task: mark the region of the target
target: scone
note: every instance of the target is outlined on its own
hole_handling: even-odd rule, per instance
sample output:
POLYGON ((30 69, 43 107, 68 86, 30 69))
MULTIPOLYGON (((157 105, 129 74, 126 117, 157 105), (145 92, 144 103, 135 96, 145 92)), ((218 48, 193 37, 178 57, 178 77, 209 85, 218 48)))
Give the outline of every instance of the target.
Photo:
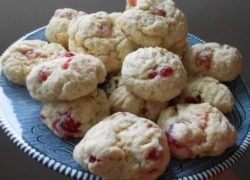
POLYGON ((183 47, 187 47, 178 45, 175 44, 182 44, 186 41, 188 32, 187 21, 184 14, 176 7, 174 2, 169 0, 159 0, 155 1, 149 0, 142 0, 137 2, 137 7, 129 9, 123 13, 121 20, 121 27, 123 31, 129 38, 129 39, 142 46, 147 47, 153 47, 157 46, 162 47, 168 49, 177 50, 177 46, 183 47))
POLYGON ((192 77, 194 78, 189 78, 188 81, 179 97, 174 101, 177 103, 200 103, 207 102, 211 104, 213 106, 219 109, 221 112, 226 113, 230 112, 233 110, 234 102, 234 98, 228 87, 223 84, 222 84, 217 80, 211 77, 192 77))
POLYGON ((161 102, 149 101, 144 100, 139 97, 135 95, 126 88, 126 86, 119 86, 118 88, 114 90, 114 91, 109 98, 111 109, 111 113, 120 112, 129 112, 138 116, 143 117, 144 117, 153 121, 156 121, 162 109, 166 108, 168 103, 166 101, 165 103, 161 102))
POLYGON ((69 39, 69 50, 73 52, 83 53, 87 53, 95 56, 99 58, 104 64, 106 68, 107 72, 118 72, 121 68, 124 57, 135 49, 135 44, 130 41, 123 33, 120 28, 119 23, 119 17, 122 13, 117 13, 109 15, 105 12, 98 12, 92 14, 81 16, 73 20, 70 24, 68 29, 69 39))
POLYGON ((33 98, 42 101, 67 100, 73 100, 87 95, 93 91, 97 88, 97 84, 102 82, 105 80, 106 72, 105 68, 103 64, 99 59, 89 55, 76 55, 72 53, 66 57, 62 57, 49 62, 42 63, 34 68, 27 77, 27 81, 26 82, 28 91, 33 98))
POLYGON ((3 72, 7 78, 9 80, 16 84, 25 85, 26 77, 35 65, 38 65, 39 63, 52 60, 58 56, 66 52, 66 51, 61 45, 54 43, 50 43, 50 44, 44 41, 38 40, 25 40, 17 42, 13 45, 5 52, 1 58, 1 63, 3 72))
POLYGON ((169 152, 166 137, 162 131, 155 123, 143 118, 140 118, 132 114, 125 112, 118 112, 104 119, 88 131, 85 136, 75 148, 73 154, 74 159, 82 166, 98 176, 102 176, 110 180, 153 180, 163 173, 169 161, 169 152))
POLYGON ((146 100, 150 101, 154 101, 165 102, 179 95, 184 86, 186 82, 186 72, 180 59, 178 55, 173 54, 165 49, 156 47, 157 48, 141 48, 134 52, 127 55, 124 61, 121 72, 122 76, 123 82, 129 90, 139 97, 146 100))
POLYGON ((197 44, 191 47, 191 48, 187 53, 184 58, 183 62, 186 69, 189 74, 196 75, 205 75, 213 77, 219 80, 220 81, 231 81, 235 79, 240 73, 242 65, 242 57, 238 50, 235 48, 228 45, 221 45, 217 43, 207 43, 203 44, 197 44))
POLYGON ((235 127, 231 124, 227 118, 216 108, 212 106, 208 103, 204 103, 200 104, 183 104, 168 108, 163 110, 158 121, 158 125, 162 127, 168 137, 168 141, 170 150, 172 156, 179 159, 184 159, 208 156, 218 156, 222 154, 225 150, 232 146, 236 143, 237 135, 235 127))
POLYGON ((68 36, 67 31, 70 21, 74 18, 78 16, 85 15, 86 13, 72 9, 68 8, 65 8, 61 9, 57 9, 54 14, 46 28, 46 30, 45 34, 47 39, 51 42, 53 42, 58 43, 62 45, 66 48, 68 47, 68 36))
POLYGON ((45 123, 54 133, 60 137, 65 138, 76 138, 83 137, 88 130, 97 123, 104 118, 109 115, 109 103, 107 99, 106 95, 104 91, 98 89, 93 92, 89 95, 73 101, 58 101, 46 103, 43 104, 43 108, 41 111, 40 117, 43 123, 45 123))

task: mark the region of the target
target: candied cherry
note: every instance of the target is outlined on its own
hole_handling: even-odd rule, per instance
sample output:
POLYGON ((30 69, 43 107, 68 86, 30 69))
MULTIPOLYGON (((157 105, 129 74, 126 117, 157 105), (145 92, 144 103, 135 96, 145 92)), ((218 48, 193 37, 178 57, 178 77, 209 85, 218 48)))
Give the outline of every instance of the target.
POLYGON ((173 75, 174 71, 171 67, 167 66, 163 67, 157 69, 153 69, 148 75, 149 80, 150 79, 154 79, 155 77, 159 75, 159 76, 164 77, 168 77, 173 75))
POLYGON ((63 65, 63 69, 68 69, 69 66, 72 59, 68 59, 63 65))
POLYGON ((38 75, 38 82, 41 83, 47 80, 48 78, 48 74, 45 72, 41 70, 38 75))
POLYGON ((29 59, 34 59, 39 57, 44 58, 46 58, 46 56, 41 54, 42 53, 37 53, 32 49, 33 50, 28 50, 21 53, 29 59))
POLYGON ((142 107, 140 111, 140 113, 143 117, 144 116, 147 114, 148 110, 146 107, 142 107))
POLYGON ((211 58, 212 52, 211 48, 207 47, 206 48, 202 50, 198 53, 197 52, 196 61, 196 65, 198 66, 202 66, 206 68, 206 69, 210 69, 211 63, 211 58))
POLYGON ((158 9, 157 15, 164 17, 166 17, 167 14, 165 10, 160 9, 159 11, 158 9))
POLYGON ((149 153, 146 158, 148 160, 155 160, 153 161, 160 159, 161 158, 163 154, 162 155, 162 151, 160 151, 155 148, 153 148, 149 153))
POLYGON ((77 121, 75 121, 71 118, 71 114, 70 111, 67 111, 63 113, 59 113, 60 117, 55 121, 54 125, 54 129, 61 135, 66 138, 71 138, 72 136, 72 134, 77 133, 79 132, 79 128, 81 125, 81 123, 77 121))
POLYGON ((137 4, 137 0, 129 0, 129 5, 132 6, 136 6, 137 4))

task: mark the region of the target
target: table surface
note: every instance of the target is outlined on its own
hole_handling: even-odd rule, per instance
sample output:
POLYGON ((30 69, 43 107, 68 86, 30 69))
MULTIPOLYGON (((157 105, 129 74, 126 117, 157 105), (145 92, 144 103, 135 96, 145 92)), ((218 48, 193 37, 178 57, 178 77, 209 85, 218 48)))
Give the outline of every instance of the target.
MULTIPOLYGON (((215 41, 221 43, 225 43, 239 48, 240 51, 245 59, 244 65, 242 73, 250 81, 250 73, 248 69, 250 62, 246 60, 250 57, 250 53, 249 49, 250 45, 250 19, 250 1, 246 0, 209 0, 205 1, 195 0, 176 0, 176 4, 186 15, 189 22, 189 31, 201 38, 209 42, 215 41)), ((39 27, 46 25, 56 9, 61 8, 68 7, 84 11, 90 13, 101 11, 113 12, 116 11, 123 11, 125 6, 125 0, 121 1, 115 0, 83 0, 79 1, 73 0, 44 0, 40 1, 30 0, 0 0, 0 54, 14 41, 23 35, 39 27)), ((30 158, 22 152, 8 139, 4 133, 0 129, 0 179, 8 180, 12 180, 20 178, 28 180, 34 179, 39 180, 49 179, 58 180, 63 180, 68 178, 44 167, 30 158)), ((222 179, 230 179, 249 179, 248 175, 250 171, 250 166, 248 162, 250 161, 250 149, 245 157, 240 160, 222 179), (229 173, 234 173, 235 177, 229 173)))

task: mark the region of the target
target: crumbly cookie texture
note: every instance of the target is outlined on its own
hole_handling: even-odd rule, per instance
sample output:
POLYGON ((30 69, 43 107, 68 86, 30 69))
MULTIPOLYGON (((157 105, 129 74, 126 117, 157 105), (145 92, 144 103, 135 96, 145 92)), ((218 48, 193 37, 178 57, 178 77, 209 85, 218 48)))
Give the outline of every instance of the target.
POLYGON ((61 9, 57 9, 54 14, 49 23, 47 26, 45 34, 47 39, 51 42, 53 42, 58 43, 62 45, 66 48, 68 47, 68 36, 67 31, 70 21, 74 18, 78 16, 85 15, 86 13, 72 9, 68 8, 65 8, 61 9))
POLYGON ((111 113, 120 112, 129 112, 138 116, 147 118, 153 121, 157 120, 161 110, 167 107, 168 102, 162 103, 164 102, 147 101, 142 99, 134 94, 128 90, 126 86, 121 86, 114 90, 114 91, 109 98, 110 103, 111 107, 111 113))
POLYGON ((163 110, 158 121, 158 125, 162 127, 168 137, 168 141, 170 150, 172 156, 179 159, 184 159, 208 156, 218 156, 222 154, 227 148, 232 147, 236 143, 237 135, 235 127, 231 124, 227 118, 216 108, 212 106, 208 103, 204 103, 200 104, 183 104, 168 108, 163 110))
POLYGON ((139 97, 146 100, 153 101, 166 102, 180 94, 186 82, 186 72, 180 59, 178 55, 173 54, 165 49, 156 47, 157 48, 141 48, 134 52, 127 55, 124 61, 121 73, 122 75, 123 82, 129 90, 139 97))
POLYGON ((61 45, 54 43, 50 43, 50 44, 44 41, 38 40, 24 40, 17 43, 16 43, 9 48, 3 55, 0 60, 3 72, 7 78, 9 80, 16 84, 25 85, 26 77, 35 65, 37 65, 43 62, 52 60, 61 54, 65 53, 66 51, 61 45))
POLYGON ((185 67, 188 73, 194 75, 205 75, 213 77, 219 80, 220 81, 231 81, 235 79, 240 73, 242 65, 242 57, 237 48, 232 47, 228 45, 221 45, 217 43, 206 43, 204 44, 197 44, 191 47, 191 49, 185 54, 183 62, 185 67))
POLYGON ((76 138, 83 137, 88 130, 97 123, 104 118, 109 115, 109 103, 106 96, 105 92, 101 90, 96 90, 89 95, 73 101, 56 101, 43 104, 43 108, 40 115, 40 119, 58 136, 64 138, 76 138))
POLYGON ((127 4, 126 3, 126 8, 127 10, 133 8, 135 8, 148 9, 148 8, 150 5, 154 7, 158 7, 158 9, 162 9, 162 7, 171 6, 169 7, 174 7, 175 5, 174 1, 172 0, 126 0, 127 4))
POLYGON ((175 50, 178 44, 182 41, 186 40, 188 32, 187 21, 184 14, 176 7, 173 1, 169 1, 161 0, 155 1, 145 0, 143 1, 137 1, 138 5, 131 9, 129 9, 123 13, 121 20, 121 26, 123 31, 131 40, 140 45, 146 47, 153 47, 157 46, 169 49, 175 50))
POLYGON ((200 103, 207 102, 219 109, 221 112, 226 113, 231 112, 233 109, 234 103, 234 99, 233 95, 229 89, 228 87, 221 83, 217 80, 211 77, 193 77, 188 79, 188 81, 179 97, 175 100, 175 102, 180 103, 200 103))
POLYGON ((75 148, 73 154, 74 159, 82 166, 98 176, 103 176, 110 180, 136 180, 140 179, 147 180, 151 180, 156 179, 159 175, 163 173, 169 161, 169 152, 166 137, 160 128, 153 122, 144 118, 140 118, 132 114, 125 112, 118 112, 104 119, 88 131, 85 136, 75 148))
POLYGON ((105 12, 98 12, 92 14, 81 16, 71 21, 68 29, 69 41, 69 48, 71 52, 87 53, 95 56, 101 59, 105 65, 107 72, 118 72, 121 68, 124 58, 127 54, 135 50, 137 46, 128 39, 122 32, 119 24, 121 13, 114 13, 109 15, 105 12))
POLYGON ((97 83, 104 82, 106 74, 105 68, 103 64, 99 59, 89 55, 77 55, 72 53, 68 53, 63 57, 59 58, 49 62, 42 63, 34 68, 27 77, 27 87, 31 96, 35 99, 43 101, 66 100, 73 100, 87 95, 97 88, 97 83))

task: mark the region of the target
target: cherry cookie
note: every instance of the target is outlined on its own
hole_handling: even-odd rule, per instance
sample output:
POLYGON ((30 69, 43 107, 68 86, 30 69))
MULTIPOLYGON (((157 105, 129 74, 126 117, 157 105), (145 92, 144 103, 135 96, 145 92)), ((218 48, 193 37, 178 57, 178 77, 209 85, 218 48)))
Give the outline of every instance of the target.
POLYGON ((170 157, 166 137, 160 128, 153 122, 149 120, 135 116, 135 115, 125 112, 118 112, 106 118, 90 129, 85 136, 75 148, 73 154, 74 159, 82 166, 98 176, 102 176, 110 180, 137 180, 141 179, 146 180, 150 180, 155 179, 164 172, 169 161, 170 157))
POLYGON ((89 55, 76 55, 72 53, 67 53, 63 56, 50 62, 45 62, 40 64, 33 69, 27 77, 27 87, 31 96, 35 99, 42 101, 67 100, 73 100, 87 95, 96 89, 98 83, 104 82, 106 74, 105 68, 103 64, 99 59, 89 55))
POLYGON ((213 77, 219 80, 220 81, 231 81, 235 79, 240 73, 242 65, 242 57, 238 50, 235 48, 228 45, 221 45, 217 43, 207 43, 203 44, 197 44, 193 46, 192 47, 187 53, 184 58, 183 62, 186 69, 189 74, 196 75, 205 75, 213 77))
POLYGON ((232 146, 236 143, 237 135, 235 127, 231 124, 227 118, 216 108, 207 103, 202 104, 183 104, 168 108, 163 110, 158 121, 159 126, 163 128, 167 136, 170 150, 172 156, 179 159, 184 159, 208 156, 218 156, 222 154, 225 150, 232 146))
POLYGON ((227 113, 232 111, 233 110, 234 102, 234 98, 228 87, 223 84, 222 84, 217 80, 211 77, 192 77, 194 78, 189 78, 189 79, 182 92, 179 97, 174 101, 177 103, 198 103, 207 102, 214 106, 224 113, 227 113))
POLYGON ((99 58, 105 65, 107 72, 115 72, 120 70, 125 56, 136 48, 135 44, 130 41, 122 32, 119 25, 119 18, 121 15, 121 13, 114 13, 110 15, 105 12, 98 12, 92 14, 81 16, 77 18, 71 22, 68 29, 69 39, 69 48, 71 52, 87 53, 95 56, 99 58))
POLYGON ((13 45, 5 52, 1 58, 1 64, 3 73, 4 73, 8 80, 9 80, 16 84, 25 85, 26 83, 26 77, 35 65, 37 65, 41 63, 42 62, 53 60, 55 58, 59 55, 66 52, 66 51, 61 45, 54 43, 50 43, 50 44, 44 41, 38 40, 25 40, 17 42, 13 45))
POLYGON ((42 122, 46 124, 54 133, 60 137, 65 138, 76 138, 83 137, 86 132, 94 125, 105 117, 109 115, 109 103, 107 99, 104 91, 98 89, 93 92, 89 95, 73 101, 58 101, 46 103, 43 104, 43 108, 40 115, 42 122))
POLYGON ((139 97, 135 95, 126 88, 126 86, 119 86, 118 88, 114 90, 114 91, 109 98, 111 109, 111 113, 120 112, 120 111, 125 112, 129 112, 138 116, 143 117, 144 117, 153 121, 156 121, 162 109, 166 108, 168 103, 149 101, 144 100, 139 97))
POLYGON ((184 14, 176 7, 174 2, 170 0, 140 0, 136 1, 134 0, 129 2, 127 6, 128 10, 123 13, 121 20, 121 26, 123 31, 131 40, 140 45, 146 47, 153 47, 157 46, 172 50, 176 53, 183 54, 187 49, 187 36, 188 32, 187 21, 184 14))
POLYGON ((57 9, 54 14, 54 15, 51 19, 46 29, 46 30, 45 34, 47 39, 51 42, 53 42, 58 43, 62 45, 66 48, 68 47, 68 36, 67 31, 70 21, 74 18, 78 16, 85 15, 86 13, 72 9, 68 8, 63 8, 65 9, 57 9))
POLYGON ((157 48, 141 48, 134 52, 127 55, 124 61, 121 72, 122 76, 123 82, 132 93, 141 98, 149 101, 153 101, 166 102, 180 94, 186 82, 186 72, 180 59, 178 55, 173 54, 165 49, 156 47, 157 48))

